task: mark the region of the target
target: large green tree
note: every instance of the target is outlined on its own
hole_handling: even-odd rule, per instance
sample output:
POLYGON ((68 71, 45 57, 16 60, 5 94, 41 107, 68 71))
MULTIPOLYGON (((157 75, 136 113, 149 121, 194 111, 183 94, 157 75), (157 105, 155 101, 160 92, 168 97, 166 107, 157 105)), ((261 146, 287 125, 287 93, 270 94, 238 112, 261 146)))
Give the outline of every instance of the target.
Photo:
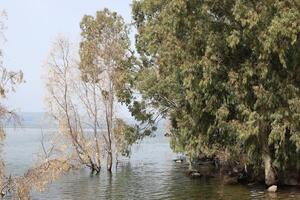
POLYGON ((128 92, 128 85, 124 84, 123 92, 120 99, 127 103, 138 119, 145 121, 153 116, 148 112, 150 107, 155 108, 159 113, 170 119, 172 126, 171 142, 174 150, 184 152, 191 157, 196 157, 201 154, 210 155, 225 155, 257 170, 264 170, 266 185, 275 184, 278 179, 285 176, 288 169, 299 170, 300 164, 299 158, 300 154, 300 64, 300 3, 292 0, 281 1, 277 0, 262 0, 256 1, 234 0, 142 0, 133 2, 132 8, 135 25, 137 29, 136 46, 139 56, 124 72, 132 91, 139 91, 142 95, 137 98, 132 93, 128 92))

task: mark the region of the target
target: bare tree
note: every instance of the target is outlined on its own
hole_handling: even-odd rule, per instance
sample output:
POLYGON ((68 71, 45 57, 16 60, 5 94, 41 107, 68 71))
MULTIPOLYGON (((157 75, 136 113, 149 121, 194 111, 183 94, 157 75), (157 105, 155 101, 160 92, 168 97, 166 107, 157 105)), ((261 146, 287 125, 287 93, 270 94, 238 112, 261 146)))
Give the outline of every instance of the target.
MULTIPOLYGON (((123 121, 116 118, 115 109, 115 84, 116 60, 102 59, 96 60, 104 67, 91 68, 88 80, 85 73, 81 67, 82 62, 77 60, 76 49, 65 37, 59 37, 54 43, 46 63, 46 85, 47 91, 46 100, 49 111, 58 123, 60 134, 66 138, 66 144, 72 144, 72 151, 77 157, 80 163, 90 168, 93 172, 100 173, 103 155, 107 157, 107 169, 111 171, 113 160, 113 151, 117 160, 122 150, 122 155, 128 155, 129 151, 125 152, 135 140, 125 141, 130 136, 134 134, 134 129, 129 126, 123 121), (120 148, 127 148, 124 151, 120 148)), ((106 48, 107 52, 103 51, 102 57, 113 54, 113 49, 106 48)), ((105 47, 110 46, 107 43, 105 47)))
POLYGON ((66 38, 60 37, 54 43, 46 64, 47 70, 46 84, 47 92, 46 100, 49 107, 49 111, 58 122, 59 124, 59 130, 62 135, 66 137, 67 142, 71 143, 74 151, 80 163, 85 165, 90 168, 94 172, 99 173, 101 168, 100 139, 99 134, 100 125, 98 117, 99 110, 98 105, 97 89, 95 85, 85 83, 81 81, 77 63, 74 57, 72 46, 70 42, 66 38), (89 130, 92 127, 93 138, 90 137, 89 130))
POLYGON ((73 167, 68 160, 60 159, 53 159, 42 163, 35 167, 31 168, 22 176, 11 177, 11 176, 5 178, 2 185, 1 190, 2 197, 7 196, 5 195, 12 194, 13 199, 24 200, 30 199, 30 192, 34 189, 42 191, 47 187, 48 183, 59 178, 73 167))
MULTIPOLYGON (((47 158, 43 159, 33 167, 28 170, 23 176, 12 177, 5 174, 5 163, 2 157, 2 146, 5 139, 5 133, 4 128, 7 122, 16 124, 20 123, 19 119, 16 113, 8 108, 4 105, 3 100, 7 98, 7 94, 15 91, 16 87, 20 84, 24 82, 23 75, 22 71, 13 71, 9 70, 3 66, 2 57, 2 49, 0 45, 0 191, 1 197, 11 194, 14 199, 18 199, 25 200, 30 198, 30 193, 33 188, 37 189, 42 190, 46 187, 49 182, 56 179, 61 176, 64 172, 71 170, 72 164, 69 160, 64 157, 49 157, 53 149, 52 147, 49 151, 43 144, 43 149, 45 153, 47 158)), ((5 26, 3 20, 6 16, 5 11, 0 11, 0 40, 0 44, 2 44, 4 39, 3 30, 5 26)))
POLYGON ((6 177, 5 174, 5 166, 4 161, 2 157, 2 150, 3 142, 5 138, 5 135, 4 126, 6 122, 11 121, 17 122, 18 120, 17 116, 13 111, 9 109, 4 105, 3 100, 7 97, 7 93, 14 91, 16 86, 23 82, 23 74, 21 71, 17 72, 7 70, 3 65, 3 59, 2 46, 5 40, 3 32, 4 28, 5 30, 5 25, 4 20, 6 19, 6 15, 5 11, 0 11, 0 65, 0 185, 2 186, 6 177))

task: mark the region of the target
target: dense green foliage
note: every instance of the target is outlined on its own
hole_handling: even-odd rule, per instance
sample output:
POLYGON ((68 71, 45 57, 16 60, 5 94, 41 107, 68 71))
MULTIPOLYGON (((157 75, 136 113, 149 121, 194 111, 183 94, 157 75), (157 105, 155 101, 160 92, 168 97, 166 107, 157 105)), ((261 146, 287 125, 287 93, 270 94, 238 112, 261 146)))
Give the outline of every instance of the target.
POLYGON ((138 98, 128 91, 122 100, 128 104, 137 118, 144 122, 153 116, 147 112, 151 108, 155 108, 164 116, 170 119, 172 127, 171 142, 174 150, 185 153, 191 157, 196 157, 202 154, 213 156, 223 155, 226 159, 233 159, 241 163, 252 167, 258 171, 265 170, 266 184, 272 184, 290 169, 299 170, 300 166, 300 64, 300 3, 292 0, 281 1, 277 0, 262 0, 256 1, 234 0, 142 0, 133 2, 132 8, 135 25, 137 29, 136 46, 139 56, 127 70, 127 79, 133 91, 139 91, 142 95, 138 98))
POLYGON ((116 144, 115 147, 120 155, 128 157, 131 153, 131 146, 138 140, 136 132, 136 129, 132 126, 128 125, 124 120, 120 119, 116 119, 114 130, 115 136, 114 135, 116 144))

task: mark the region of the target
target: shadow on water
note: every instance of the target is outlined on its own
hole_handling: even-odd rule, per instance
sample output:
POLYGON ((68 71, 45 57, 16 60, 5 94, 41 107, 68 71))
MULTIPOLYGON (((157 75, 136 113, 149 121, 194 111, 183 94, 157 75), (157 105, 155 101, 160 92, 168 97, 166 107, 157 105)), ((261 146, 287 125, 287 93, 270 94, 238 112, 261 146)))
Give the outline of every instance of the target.
MULTIPOLYGON (((73 200, 90 199, 113 199, 117 200, 130 199, 170 199, 174 200, 189 199, 194 200, 198 199, 209 200, 222 199, 226 200, 271 199, 300 199, 300 193, 298 188, 280 188, 279 192, 275 194, 266 193, 264 186, 253 186, 235 185, 233 186, 223 185, 218 178, 208 178, 192 179, 186 175, 187 165, 173 162, 177 155, 172 152, 169 147, 168 139, 160 136, 147 139, 140 144, 133 147, 133 153, 131 158, 122 160, 112 173, 108 173, 104 167, 100 174, 91 176, 89 170, 85 169, 77 171, 71 172, 55 182, 51 183, 48 189, 42 193, 36 192, 32 194, 33 199, 73 200)), ((37 151, 40 144, 40 135, 38 130, 26 128, 28 129, 22 129, 22 134, 17 133, 13 134, 13 130, 9 131, 5 146, 5 157, 10 173, 19 174, 33 163, 32 155, 37 151)))

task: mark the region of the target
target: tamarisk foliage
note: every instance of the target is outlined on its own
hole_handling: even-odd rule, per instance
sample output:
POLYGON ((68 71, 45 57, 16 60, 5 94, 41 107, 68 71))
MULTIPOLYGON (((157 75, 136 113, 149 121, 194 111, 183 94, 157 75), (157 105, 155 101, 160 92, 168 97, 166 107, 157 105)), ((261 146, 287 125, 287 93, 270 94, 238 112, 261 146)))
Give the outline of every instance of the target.
POLYGON ((172 126, 171 135, 171 145, 174 150, 186 153, 189 157, 194 158, 202 154, 209 156, 222 156, 228 160, 233 160, 254 170, 253 175, 257 175, 263 170, 266 185, 271 185, 283 179, 289 172, 294 170, 299 171, 300 163, 300 128, 299 124, 300 104, 300 77, 299 73, 300 51, 300 5, 297 1, 261 0, 257 1, 229 0, 220 1, 208 0, 204 1, 194 0, 142 0, 133 2, 132 8, 134 24, 137 29, 136 42, 138 57, 130 60, 124 65, 125 79, 123 86, 122 100, 130 106, 133 114, 142 122, 152 118, 151 113, 147 112, 150 108, 155 108, 160 114, 169 118, 172 126), (140 91, 142 99, 135 100, 129 91, 140 91))

